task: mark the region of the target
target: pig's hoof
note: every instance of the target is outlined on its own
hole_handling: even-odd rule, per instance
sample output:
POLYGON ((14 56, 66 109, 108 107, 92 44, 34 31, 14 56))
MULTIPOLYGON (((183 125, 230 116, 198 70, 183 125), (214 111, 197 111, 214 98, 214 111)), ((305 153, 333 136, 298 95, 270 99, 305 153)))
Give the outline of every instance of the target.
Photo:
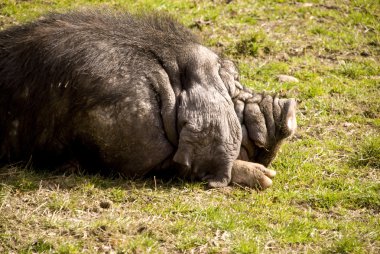
POLYGON ((273 181, 269 178, 267 176, 263 176, 261 180, 260 178, 258 181, 258 186, 260 190, 264 190, 272 186, 273 185, 273 181))
POLYGON ((270 178, 274 178, 276 176, 277 172, 274 170, 266 169, 266 172, 264 172, 265 175, 270 178))

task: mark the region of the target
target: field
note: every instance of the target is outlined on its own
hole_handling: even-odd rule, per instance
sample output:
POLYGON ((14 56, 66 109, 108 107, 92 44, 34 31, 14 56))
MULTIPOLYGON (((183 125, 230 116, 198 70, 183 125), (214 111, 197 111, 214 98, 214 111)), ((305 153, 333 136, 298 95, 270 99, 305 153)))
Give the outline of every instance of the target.
POLYGON ((199 0, 143 0, 139 1, 63 0, 59 1, 45 0, 0 0, 0 29, 35 19, 49 12, 93 6, 138 12, 149 10, 157 10, 169 13, 202 37, 205 44, 236 62, 240 70, 242 83, 257 91, 266 91, 298 99, 298 130, 296 135, 286 142, 271 167, 278 173, 271 188, 262 193, 237 186, 207 190, 202 183, 183 182, 179 180, 165 181, 159 179, 129 180, 82 173, 54 173, 11 165, 0 168, 0 253, 380 253, 380 4, 378 0, 285 1, 199 0), (298 78, 299 82, 280 82, 277 77, 280 73, 298 78))

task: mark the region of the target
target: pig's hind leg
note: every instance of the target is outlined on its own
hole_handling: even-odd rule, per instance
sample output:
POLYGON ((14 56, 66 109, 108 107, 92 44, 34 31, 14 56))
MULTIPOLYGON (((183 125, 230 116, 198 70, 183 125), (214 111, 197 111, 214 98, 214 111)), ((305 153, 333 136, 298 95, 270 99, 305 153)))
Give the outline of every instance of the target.
POLYGON ((257 189, 262 190, 269 188, 273 184, 271 179, 276 175, 276 171, 268 169, 260 164, 239 160, 235 160, 232 168, 231 183, 239 185, 257 189))

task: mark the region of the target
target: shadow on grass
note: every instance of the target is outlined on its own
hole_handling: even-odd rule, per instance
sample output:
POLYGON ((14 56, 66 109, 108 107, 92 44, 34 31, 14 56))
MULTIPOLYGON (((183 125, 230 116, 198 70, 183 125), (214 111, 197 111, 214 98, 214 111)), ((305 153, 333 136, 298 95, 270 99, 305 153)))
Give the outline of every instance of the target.
POLYGON ((127 178, 115 173, 92 172, 87 170, 78 170, 74 172, 62 170, 57 170, 53 171, 45 169, 36 169, 23 166, 19 164, 13 164, 0 167, 0 190, 6 186, 19 191, 33 191, 40 188, 65 189, 72 189, 85 184, 90 184, 99 189, 120 188, 125 190, 138 189, 147 189, 151 190, 160 189, 169 189, 175 187, 183 188, 191 182, 174 176, 162 175, 151 175, 141 178, 127 178))

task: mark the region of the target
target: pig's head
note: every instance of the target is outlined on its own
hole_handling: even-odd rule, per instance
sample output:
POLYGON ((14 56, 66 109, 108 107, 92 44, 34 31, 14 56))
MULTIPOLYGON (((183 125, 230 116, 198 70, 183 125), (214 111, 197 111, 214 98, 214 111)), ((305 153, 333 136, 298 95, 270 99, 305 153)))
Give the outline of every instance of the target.
POLYGON ((238 73, 234 65, 231 61, 223 61, 222 67, 220 73, 221 76, 228 89, 234 103, 235 111, 241 124, 242 132, 242 142, 238 159, 259 163, 267 167, 276 156, 279 149, 283 141, 294 133, 297 127, 296 118, 296 101, 293 99, 280 99, 275 96, 254 93, 250 90, 240 85, 238 78, 238 73))
POLYGON ((183 171, 195 177, 208 181, 210 187, 220 187, 227 186, 231 179, 231 171, 234 160, 238 157, 241 143, 241 126, 234 110, 234 106, 228 90, 220 75, 221 64, 218 56, 207 48, 200 46, 196 46, 183 53, 184 62, 179 65, 182 67, 181 74, 181 78, 182 90, 178 100, 177 122, 179 134, 178 148, 174 156, 173 161, 182 166, 183 171))

